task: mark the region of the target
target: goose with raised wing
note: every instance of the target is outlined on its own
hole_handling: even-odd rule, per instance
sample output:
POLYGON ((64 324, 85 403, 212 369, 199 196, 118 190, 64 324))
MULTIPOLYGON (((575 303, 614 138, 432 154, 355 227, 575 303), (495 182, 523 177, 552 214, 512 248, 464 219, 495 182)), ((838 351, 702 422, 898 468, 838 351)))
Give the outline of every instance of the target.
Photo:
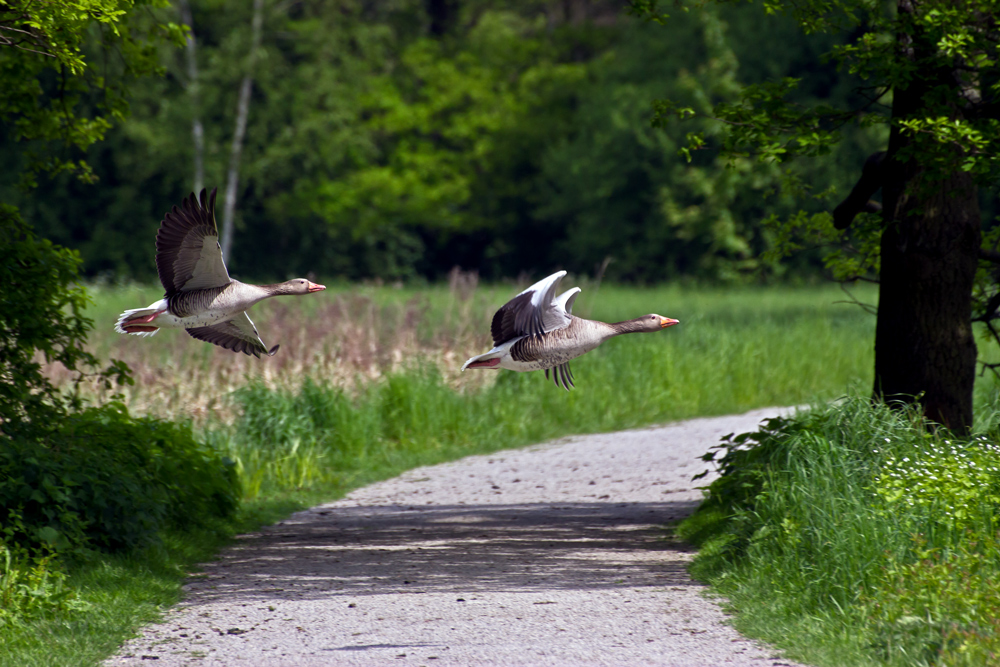
POLYGON ((253 305, 267 298, 284 295, 303 295, 324 290, 324 286, 299 278, 276 284, 263 285, 247 284, 230 278, 223 259, 215 216, 216 188, 209 195, 202 189, 199 202, 193 194, 165 215, 156 237, 156 262, 158 274, 165 291, 164 298, 145 308, 127 310, 118 319, 115 328, 119 333, 150 336, 162 328, 183 328, 194 338, 214 344, 230 350, 260 357, 262 353, 273 356, 280 346, 266 347, 246 312, 253 305))
POLYGON ((490 351, 471 358, 462 367, 463 371, 469 368, 504 369, 519 371, 545 370, 546 379, 552 370, 554 382, 566 389, 575 386, 569 361, 594 349, 608 339, 621 334, 658 331, 678 323, 678 320, 652 314, 621 322, 609 323, 572 316, 573 303, 582 289, 575 287, 556 296, 560 280, 566 275, 566 271, 559 271, 532 285, 502 306, 493 317, 491 328, 494 346, 490 351))

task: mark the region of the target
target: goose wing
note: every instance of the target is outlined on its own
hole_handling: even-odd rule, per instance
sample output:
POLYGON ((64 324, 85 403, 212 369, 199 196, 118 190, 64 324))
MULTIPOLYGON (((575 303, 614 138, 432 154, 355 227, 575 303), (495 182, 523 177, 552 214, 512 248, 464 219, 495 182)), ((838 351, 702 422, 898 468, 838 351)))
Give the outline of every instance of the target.
POLYGON ((210 195, 203 189, 198 202, 193 193, 184 200, 181 207, 174 206, 165 216, 156 237, 156 262, 159 277, 168 297, 178 292, 225 286, 231 282, 223 258, 219 241, 219 234, 214 213, 217 189, 213 189, 210 195))
POLYGON ((559 271, 532 285, 509 301, 496 312, 492 322, 491 329, 494 345, 498 346, 518 336, 535 335, 563 328, 569 325, 572 317, 565 306, 571 307, 573 299, 580 290, 576 288, 560 296, 560 299, 554 299, 559 281, 566 275, 566 271, 559 271))
POLYGON ((275 346, 269 350, 261 340, 255 326, 246 313, 242 312, 232 319, 213 325, 186 329, 187 333, 197 339, 217 345, 235 352, 242 352, 259 358, 261 353, 273 357, 279 346, 275 346))

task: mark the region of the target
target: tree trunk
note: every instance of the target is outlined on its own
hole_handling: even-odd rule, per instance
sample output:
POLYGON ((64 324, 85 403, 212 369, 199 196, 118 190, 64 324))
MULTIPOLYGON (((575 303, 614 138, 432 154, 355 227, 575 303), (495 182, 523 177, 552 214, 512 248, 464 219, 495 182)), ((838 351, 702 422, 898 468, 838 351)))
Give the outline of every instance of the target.
POLYGON ((236 120, 227 179, 221 235, 221 247, 223 256, 228 265, 232 266, 231 248, 233 235, 234 214, 237 194, 240 160, 247 122, 252 85, 254 64, 261 39, 264 0, 254 0, 252 24, 252 37, 246 72, 240 86, 236 120))
POLYGON ((204 186, 204 133, 203 126, 200 116, 200 103, 195 34, 192 14, 188 0, 180 0, 179 7, 182 21, 189 29, 186 45, 186 60, 188 80, 187 91, 191 99, 192 117, 192 137, 194 148, 194 167, 193 192, 198 194, 204 186))
POLYGON ((910 195, 887 195, 898 200, 886 208, 896 213, 882 234, 880 289, 875 345, 875 397, 891 402, 920 402, 927 417, 960 433, 966 432, 972 423, 972 400, 977 352, 971 325, 972 288, 980 242, 979 212, 975 188, 967 174, 957 173, 943 183, 937 183, 937 192, 921 197, 910 195))
MULTIPOLYGON (((915 140, 893 123, 884 168, 883 196, 885 228, 881 241, 880 295, 876 329, 874 396, 891 404, 921 404, 927 417, 959 433, 966 433, 972 424, 972 400, 977 352, 972 329, 972 291, 981 240, 980 216, 976 187, 971 177, 957 168, 949 174, 932 173, 914 157, 898 157, 915 140)), ((894 121, 927 113, 927 105, 933 90, 956 85, 951 72, 926 73, 894 91, 892 114, 894 121)), ((934 45, 920 45, 919 36, 907 35, 900 38, 900 47, 909 58, 934 45)), ((900 11, 913 11, 910 1, 900 0, 900 11)), ((952 113, 961 114, 956 105, 952 113)))

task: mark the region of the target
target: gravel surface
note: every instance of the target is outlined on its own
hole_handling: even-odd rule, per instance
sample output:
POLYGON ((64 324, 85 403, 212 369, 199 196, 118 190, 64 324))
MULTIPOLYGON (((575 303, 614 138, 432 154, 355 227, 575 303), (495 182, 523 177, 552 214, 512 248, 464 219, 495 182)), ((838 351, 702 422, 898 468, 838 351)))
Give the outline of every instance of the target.
POLYGON ((663 525, 690 514, 701 495, 691 477, 707 466, 697 458, 728 433, 753 430, 761 419, 783 412, 776 408, 734 416, 691 420, 654 428, 577 437, 416 470, 356 491, 342 500, 297 513, 283 522, 241 538, 186 586, 186 600, 128 644, 107 665, 226 665, 407 665, 632 666, 793 666, 767 647, 743 638, 727 625, 724 613, 685 572, 693 549, 664 538, 663 525))

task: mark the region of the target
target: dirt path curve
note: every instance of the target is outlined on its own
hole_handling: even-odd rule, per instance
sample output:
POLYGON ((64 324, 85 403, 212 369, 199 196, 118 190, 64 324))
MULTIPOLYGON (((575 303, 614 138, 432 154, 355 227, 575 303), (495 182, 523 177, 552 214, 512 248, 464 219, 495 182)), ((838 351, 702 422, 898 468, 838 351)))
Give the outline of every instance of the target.
POLYGON ((768 409, 730 417, 697 419, 654 428, 578 437, 410 471, 400 477, 357 490, 344 499, 295 514, 286 521, 244 537, 187 586, 186 599, 162 622, 126 644, 108 665, 295 666, 343 665, 508 666, 660 665, 684 667, 793 665, 770 650, 739 636, 684 569, 692 556, 690 548, 663 539, 662 524, 690 514, 701 495, 690 478, 706 466, 697 458, 728 433, 747 431, 782 409, 768 409))

